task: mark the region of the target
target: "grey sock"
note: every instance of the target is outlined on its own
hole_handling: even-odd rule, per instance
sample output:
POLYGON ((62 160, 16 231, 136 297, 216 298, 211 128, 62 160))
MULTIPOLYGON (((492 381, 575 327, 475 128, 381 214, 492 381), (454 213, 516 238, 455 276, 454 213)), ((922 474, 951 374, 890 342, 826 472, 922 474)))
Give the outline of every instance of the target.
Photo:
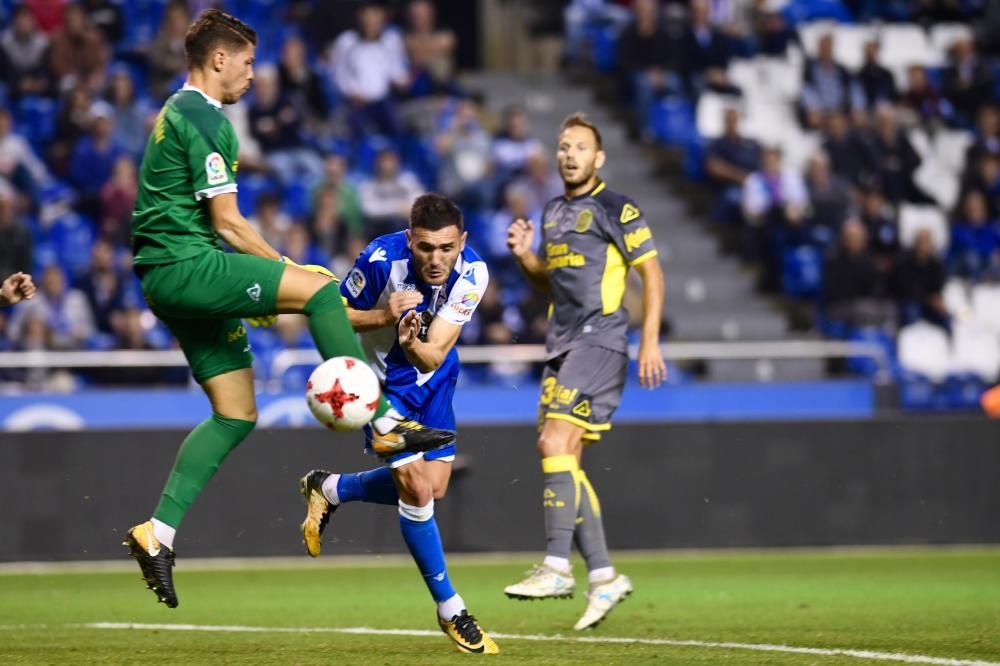
POLYGON ((587 567, 589 571, 611 566, 610 559, 604 533, 603 524, 598 498, 585 473, 581 469, 578 473, 580 498, 574 535, 576 546, 585 560, 587 567))
POLYGON ((545 522, 547 555, 569 559, 577 515, 576 500, 576 485, 571 471, 544 473, 544 485, 543 502, 545 522))

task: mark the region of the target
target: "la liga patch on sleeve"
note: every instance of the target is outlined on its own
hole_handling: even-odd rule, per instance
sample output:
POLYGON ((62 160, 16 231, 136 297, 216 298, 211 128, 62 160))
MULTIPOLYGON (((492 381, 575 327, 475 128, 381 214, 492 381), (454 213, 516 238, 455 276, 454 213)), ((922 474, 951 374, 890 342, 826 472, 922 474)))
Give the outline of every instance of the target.
POLYGON ((211 186, 224 184, 229 181, 225 166, 225 161, 221 155, 217 152, 213 152, 206 157, 205 166, 207 183, 211 186))

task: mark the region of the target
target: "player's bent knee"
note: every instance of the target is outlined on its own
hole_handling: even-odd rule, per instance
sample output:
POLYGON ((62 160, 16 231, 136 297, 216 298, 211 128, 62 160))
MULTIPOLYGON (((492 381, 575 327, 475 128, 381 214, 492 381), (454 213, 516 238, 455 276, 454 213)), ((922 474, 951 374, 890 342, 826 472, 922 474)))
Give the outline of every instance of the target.
POLYGON ((433 518, 434 512, 434 501, 431 500, 424 504, 418 505, 409 504, 401 499, 398 504, 400 515, 414 522, 425 522, 433 518))

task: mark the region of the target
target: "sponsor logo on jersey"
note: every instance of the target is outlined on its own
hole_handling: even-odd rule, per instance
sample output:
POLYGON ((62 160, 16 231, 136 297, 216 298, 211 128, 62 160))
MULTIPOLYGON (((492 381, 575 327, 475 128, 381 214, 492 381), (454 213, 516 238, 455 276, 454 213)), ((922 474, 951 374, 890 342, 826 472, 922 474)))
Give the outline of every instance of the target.
POLYGON ((569 245, 565 243, 558 244, 554 243, 546 243, 546 270, 551 271, 561 268, 570 267, 581 267, 585 265, 586 259, 584 255, 570 251, 569 245))
POLYGON ((639 218, 641 214, 637 207, 630 203, 626 203, 623 208, 620 214, 620 222, 624 224, 639 218))
POLYGON ((400 283, 397 288, 396 291, 404 292, 417 291, 416 285, 411 283, 400 283))
POLYGON ((590 228, 593 220, 593 212, 589 209, 584 209, 577 215, 575 226, 575 231, 578 233, 584 233, 590 228))
POLYGON ((246 332, 245 327, 241 324, 235 329, 227 334, 227 342, 232 343, 246 336, 246 332))
POLYGON ((544 406, 549 406, 554 404, 567 406, 573 404, 579 394, 579 389, 575 388, 571 389, 561 385, 555 377, 548 377, 543 381, 541 389, 540 404, 544 406))
POLYGON ((373 263, 381 261, 387 261, 387 256, 385 248, 377 248, 369 257, 368 262, 373 263))
POLYGON ((207 182, 210 186, 225 184, 228 180, 224 158, 217 152, 213 152, 208 155, 205 160, 205 166, 207 182))
POLYGON ((344 283, 346 286, 349 293, 356 298, 360 295, 366 284, 366 279, 363 273, 355 267, 348 275, 344 283))
POLYGON ((587 419, 591 416, 592 412, 589 399, 584 399, 578 403, 572 408, 571 413, 576 416, 587 419))
POLYGON ((461 301, 461 304, 467 307, 471 308, 476 306, 480 301, 480 297, 478 293, 474 292, 469 292, 464 294, 461 301))
POLYGON ((642 227, 631 232, 626 233, 624 237, 627 253, 637 249, 652 238, 651 230, 647 227, 642 227))
POLYGON ((245 290, 249 298, 255 302, 259 302, 262 290, 262 289, 258 282, 253 285, 245 290))
POLYGON ((462 316, 469 317, 472 313, 472 309, 467 307, 463 307, 460 303, 453 303, 448 306, 451 310, 462 316))

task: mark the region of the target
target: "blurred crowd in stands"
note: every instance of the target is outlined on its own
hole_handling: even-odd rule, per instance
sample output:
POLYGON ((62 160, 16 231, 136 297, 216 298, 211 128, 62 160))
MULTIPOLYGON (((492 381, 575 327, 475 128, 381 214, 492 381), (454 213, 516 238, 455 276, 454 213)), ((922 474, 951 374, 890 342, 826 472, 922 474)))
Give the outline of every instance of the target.
MULTIPOLYGON (((746 261, 757 269, 759 288, 807 305, 819 330, 832 337, 875 338, 893 350, 895 332, 914 323, 931 325, 948 337, 958 316, 970 321, 969 308, 979 303, 979 318, 992 325, 993 347, 1000 350, 1000 330, 988 309, 1000 280, 1000 2, 969 0, 834 1, 830 0, 632 0, 628 9, 618 4, 577 0, 567 32, 576 64, 602 71, 613 82, 637 136, 650 143, 673 147, 684 156, 685 178, 703 183, 710 194, 717 230, 736 242, 746 261)), ((983 376, 996 373, 999 351, 993 351, 983 376)))
MULTIPOLYGON (((431 1, 345 3, 235 1, 218 3, 259 30, 255 83, 248 96, 227 110, 240 140, 238 197, 242 211, 274 247, 297 262, 327 265, 342 276, 372 237, 405 228, 411 201, 432 188, 454 198, 463 208, 471 244, 495 267, 509 266, 504 233, 514 216, 536 215, 546 200, 561 193, 548 138, 535 138, 521 109, 487 107, 482 96, 457 84, 454 57, 458 35, 441 24, 431 1)), ((26 0, 22 3, 0 2, 0 274, 28 271, 35 273, 40 293, 31 301, 0 312, 0 350, 166 349, 172 339, 147 308, 131 268, 130 219, 137 188, 137 170, 152 121, 162 104, 185 80, 184 35, 194 13, 211 3, 156 0, 82 0, 78 2, 26 0)), ((514 271, 498 270, 474 320, 463 332, 464 344, 538 342, 544 337, 545 304, 527 290, 514 271)), ((301 318, 287 316, 273 330, 252 330, 251 339, 264 376, 274 355, 284 348, 312 346, 301 318)), ((156 371, 81 373, 77 378, 97 383, 180 380, 187 376, 156 371)), ((51 374, 1 370, 3 379, 42 385, 51 374)))

